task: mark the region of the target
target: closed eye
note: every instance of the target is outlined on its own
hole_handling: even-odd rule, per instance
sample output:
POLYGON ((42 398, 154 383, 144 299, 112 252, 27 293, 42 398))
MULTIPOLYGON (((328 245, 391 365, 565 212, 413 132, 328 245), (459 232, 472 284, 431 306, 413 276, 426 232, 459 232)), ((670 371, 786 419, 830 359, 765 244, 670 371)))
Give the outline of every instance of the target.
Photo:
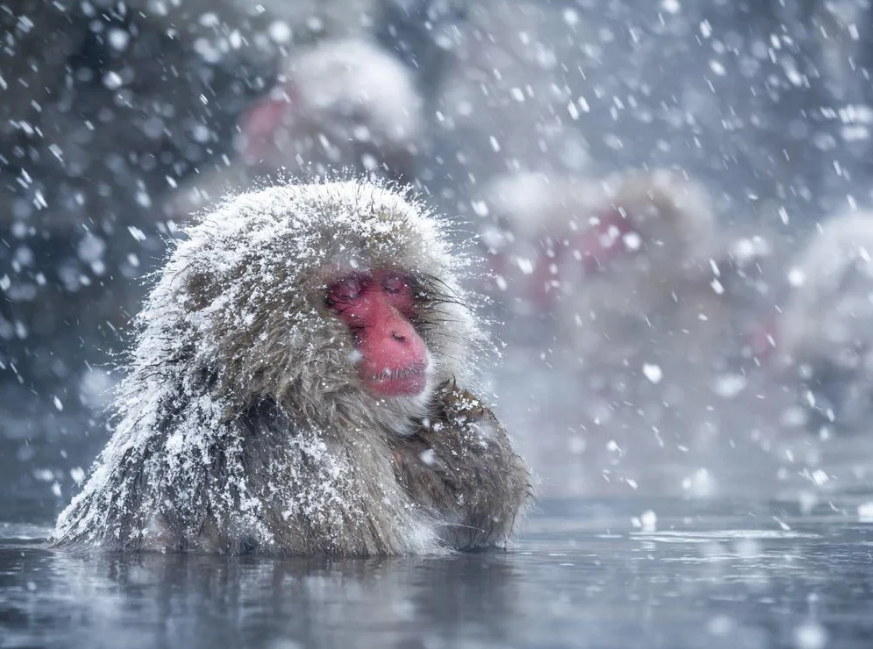
POLYGON ((328 288, 326 298, 327 304, 332 307, 353 301, 361 295, 364 289, 364 283, 361 278, 350 276, 332 284, 328 288))

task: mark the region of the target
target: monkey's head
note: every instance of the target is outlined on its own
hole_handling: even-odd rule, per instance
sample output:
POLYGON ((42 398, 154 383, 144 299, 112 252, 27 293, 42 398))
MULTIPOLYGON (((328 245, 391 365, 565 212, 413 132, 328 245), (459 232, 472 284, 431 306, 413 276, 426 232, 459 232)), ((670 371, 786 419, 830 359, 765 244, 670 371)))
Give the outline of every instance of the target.
POLYGON ((655 274, 656 279, 667 280, 703 269, 708 272, 710 259, 714 255, 715 219, 710 207, 711 201, 695 184, 672 172, 660 170, 650 173, 623 174, 606 181, 608 200, 593 215, 587 228, 575 239, 574 246, 581 255, 586 274, 590 276, 605 272, 644 272, 649 282, 655 274))
POLYGON ((398 177, 411 165, 417 144, 422 138, 421 99, 414 85, 411 73, 399 60, 373 43, 360 39, 338 39, 307 48, 287 60, 283 74, 269 95, 256 102, 243 116, 236 145, 246 163, 273 170, 306 162, 315 165, 319 173, 342 164, 368 172, 388 171, 398 177))
POLYGON ((716 257, 715 219, 710 200, 696 184, 670 171, 658 170, 653 172, 625 173, 595 181, 589 178, 554 178, 541 174, 519 174, 493 182, 486 199, 500 220, 482 237, 498 276, 512 276, 513 288, 539 309, 554 309, 563 297, 582 291, 592 295, 603 290, 608 301, 615 299, 616 293, 647 294, 654 286, 659 294, 676 288, 676 282, 688 279, 710 281, 712 273, 710 260, 716 257), (624 286, 624 290, 616 290, 616 282, 624 286))
POLYGON ((238 196, 188 230, 189 239, 177 247, 142 316, 145 326, 136 360, 177 372, 193 384, 199 382, 236 411, 267 400, 313 421, 334 421, 335 410, 367 402, 377 407, 357 409, 366 412, 387 411, 391 421, 399 421, 398 413, 421 413, 435 385, 451 378, 467 379, 471 368, 469 346, 484 340, 457 277, 464 260, 451 251, 443 226, 425 212, 422 206, 383 186, 350 182, 278 186, 238 196))

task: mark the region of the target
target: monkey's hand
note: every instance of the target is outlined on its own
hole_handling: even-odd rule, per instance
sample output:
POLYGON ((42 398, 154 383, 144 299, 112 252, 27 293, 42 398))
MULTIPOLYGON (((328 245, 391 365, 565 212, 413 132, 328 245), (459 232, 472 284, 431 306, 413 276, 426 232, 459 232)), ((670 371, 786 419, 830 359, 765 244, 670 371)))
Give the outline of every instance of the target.
POLYGON ((452 381, 441 385, 437 394, 437 404, 432 417, 422 422, 415 434, 393 440, 396 476, 416 502, 442 523, 441 536, 445 544, 458 549, 467 549, 504 544, 511 534, 518 514, 530 494, 530 477, 527 467, 513 449, 505 429, 490 409, 468 391, 460 388, 452 381))

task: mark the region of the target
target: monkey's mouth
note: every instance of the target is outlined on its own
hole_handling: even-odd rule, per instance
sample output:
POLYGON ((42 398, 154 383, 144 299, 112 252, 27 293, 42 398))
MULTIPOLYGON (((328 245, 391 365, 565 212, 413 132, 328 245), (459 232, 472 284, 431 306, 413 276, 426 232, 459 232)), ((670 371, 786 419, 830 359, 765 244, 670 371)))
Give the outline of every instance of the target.
POLYGON ((367 377, 367 382, 372 390, 383 396, 414 396, 419 394, 426 388, 428 377, 428 363, 415 363, 405 367, 395 369, 387 368, 380 372, 367 377))

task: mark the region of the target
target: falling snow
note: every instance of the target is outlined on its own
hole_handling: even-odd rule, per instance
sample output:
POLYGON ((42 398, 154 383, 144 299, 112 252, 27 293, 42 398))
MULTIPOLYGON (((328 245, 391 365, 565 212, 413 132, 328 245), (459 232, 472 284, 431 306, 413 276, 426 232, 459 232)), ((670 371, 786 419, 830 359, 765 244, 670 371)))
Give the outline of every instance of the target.
MULTIPOLYGON (((42 622, 60 637, 130 640, 124 610, 141 612, 135 643, 153 644, 149 624, 162 614, 162 643, 198 645, 204 628, 224 637, 251 637, 250 618, 282 633, 263 642, 280 648, 327 644, 482 644, 465 615, 499 638, 525 637, 530 645, 627 647, 659 641, 666 646, 848 648, 862 601, 845 594, 870 592, 863 554, 873 516, 873 197, 871 193, 873 9, 868 2, 765 2, 460 0, 134 1, 7 2, 0 69, 0 487, 10 508, 0 512, 0 571, 12 580, 0 606, 22 621, 12 643, 37 646, 42 622), (225 201, 250 189, 352 175, 411 186, 438 226, 414 254, 422 274, 443 272, 443 244, 458 244, 469 267, 458 273, 458 338, 485 339, 470 323, 481 317, 498 342, 452 360, 460 378, 487 369, 480 385, 535 470, 538 501, 520 542, 485 579, 470 579, 488 557, 425 567, 433 597, 412 587, 422 576, 400 565, 329 570, 277 581, 259 570, 228 574, 228 592, 259 593, 250 615, 231 610, 206 624, 196 618, 198 573, 159 568, 156 556, 100 572, 101 558, 83 565, 51 557, 3 566, 4 539, 12 539, 14 561, 48 532, 29 523, 96 492, 162 507, 157 487, 143 495, 105 470, 125 454, 160 447, 150 464, 183 481, 213 463, 210 442, 229 434, 218 388, 195 397, 183 360, 193 353, 205 373, 221 328, 253 334, 241 348, 263 356, 250 375, 282 367, 283 350, 263 350, 253 301, 286 298, 280 282, 326 250, 317 240, 269 248, 294 220, 289 213, 272 222, 250 206, 235 215, 225 201), (186 282, 236 274, 269 278, 274 292, 218 290, 201 310, 191 307, 186 282), (275 595, 276 583, 295 583, 294 611, 275 595), (88 468, 112 431, 117 435, 96 469, 88 468), (161 417, 179 418, 172 434, 158 435, 161 417), (190 606, 168 606, 160 592, 181 596, 190 606), (253 251, 269 251, 274 262, 260 266, 253 251), (578 627, 578 609, 600 624, 578 627), (147 298, 151 290, 168 297, 164 308, 147 298), (349 620, 373 622, 354 636, 349 620), (48 603, 62 600, 63 625, 48 603), (120 576, 137 581, 138 600, 120 576), (127 416, 104 417, 111 404, 127 416)), ((334 460, 315 429, 275 451, 295 471, 316 471, 325 489, 275 492, 288 518, 305 509, 314 519, 350 502, 355 465, 334 460)), ((253 502, 242 497, 235 512, 248 527, 268 536, 253 502)), ((290 350, 307 319, 285 322, 290 350)), ((438 470, 434 449, 423 449, 413 459, 438 470)), ((390 241, 393 228, 372 228, 359 236, 390 241)), ((337 228, 353 228, 345 207, 332 217, 337 228)), ((98 529, 90 513, 70 525, 98 529)), ((242 491, 239 480, 227 479, 227 493, 242 491)))

